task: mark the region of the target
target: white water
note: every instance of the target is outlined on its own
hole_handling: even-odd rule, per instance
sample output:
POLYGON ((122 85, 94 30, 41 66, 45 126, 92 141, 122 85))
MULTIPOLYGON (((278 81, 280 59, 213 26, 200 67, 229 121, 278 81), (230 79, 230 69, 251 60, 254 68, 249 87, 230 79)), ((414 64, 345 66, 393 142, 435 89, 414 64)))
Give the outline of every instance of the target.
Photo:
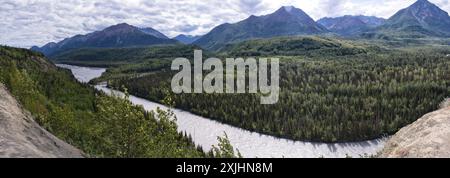
MULTIPOLYGON (((275 157, 298 158, 338 157, 346 157, 346 155, 357 157, 364 154, 374 155, 383 148, 386 139, 382 139, 360 142, 330 144, 326 143, 315 143, 298 141, 294 141, 286 139, 280 139, 275 137, 247 131, 239 128, 224 124, 177 109, 173 109, 178 119, 177 122, 179 131, 185 132, 191 135, 195 143, 201 146, 206 150, 210 149, 212 145, 217 145, 217 136, 222 136, 226 132, 233 146, 238 149, 244 157, 249 157, 270 158, 275 157)), ((92 79, 100 76, 106 69, 73 66, 67 65, 57 65, 60 67, 71 69, 75 77, 82 82, 87 82, 92 79)), ((138 97, 130 96, 130 100, 135 104, 144 106, 145 110, 155 110, 158 106, 162 109, 167 109, 167 107, 138 97)), ((113 93, 121 94, 120 92, 111 90, 102 85, 98 85, 94 87, 107 93, 115 92, 113 93)))

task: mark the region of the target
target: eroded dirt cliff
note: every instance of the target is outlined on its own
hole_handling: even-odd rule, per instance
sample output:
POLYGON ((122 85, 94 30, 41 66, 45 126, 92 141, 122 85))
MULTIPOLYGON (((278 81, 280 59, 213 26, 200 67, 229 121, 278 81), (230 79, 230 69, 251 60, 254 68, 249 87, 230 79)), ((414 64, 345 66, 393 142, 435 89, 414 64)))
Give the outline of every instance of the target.
POLYGON ((380 154, 380 157, 386 158, 450 158, 450 103, 448 100, 442 104, 442 109, 428 114, 408 126, 403 128, 390 139, 383 150, 380 154))
POLYGON ((57 138, 42 128, 35 122, 30 113, 24 110, 16 100, 8 91, 4 85, 0 83, 0 157, 15 158, 50 158, 67 157, 72 158, 83 157, 83 152, 57 138))

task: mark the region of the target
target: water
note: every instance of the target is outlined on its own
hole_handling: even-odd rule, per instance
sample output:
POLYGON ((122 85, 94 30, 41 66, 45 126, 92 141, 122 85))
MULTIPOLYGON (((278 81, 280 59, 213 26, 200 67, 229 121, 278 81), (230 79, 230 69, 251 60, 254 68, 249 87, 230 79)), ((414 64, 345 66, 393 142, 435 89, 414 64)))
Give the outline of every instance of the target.
POLYGON ((105 72, 107 70, 104 68, 84 67, 75 66, 71 65, 61 64, 57 64, 58 67, 70 69, 77 80, 83 83, 87 83, 94 78, 101 76, 101 74, 105 72))
MULTIPOLYGON (((174 109, 174 112, 178 118, 177 122, 179 131, 185 132, 191 135, 195 143, 201 146, 206 150, 211 149, 211 145, 217 145, 217 137, 222 135, 226 132, 233 146, 238 149, 244 157, 275 158, 283 157, 290 158, 307 158, 330 157, 346 157, 347 155, 355 157, 366 154, 370 155, 375 154, 382 149, 385 143, 386 139, 380 139, 361 142, 341 143, 330 144, 326 143, 317 143, 297 141, 286 139, 281 139, 271 136, 251 132, 235 127, 217 122, 182 110, 174 109)), ((71 69, 76 78, 82 82, 86 82, 101 75, 106 69, 73 66, 67 65, 57 65, 61 67, 71 69)), ((130 100, 135 104, 144 106, 145 110, 155 110, 158 106, 162 109, 168 109, 164 106, 135 96, 130 96, 130 100)), ((113 92, 119 95, 123 93, 109 89, 104 85, 97 85, 96 88, 107 93, 113 92)))

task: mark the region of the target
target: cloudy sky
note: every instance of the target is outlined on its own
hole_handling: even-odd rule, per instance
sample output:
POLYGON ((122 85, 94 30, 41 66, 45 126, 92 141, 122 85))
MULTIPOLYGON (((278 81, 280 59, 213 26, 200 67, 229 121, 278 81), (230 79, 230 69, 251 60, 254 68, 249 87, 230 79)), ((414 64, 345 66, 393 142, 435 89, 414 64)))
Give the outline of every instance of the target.
MULTIPOLYGON (((322 17, 332 17, 344 15, 370 15, 388 18, 397 11, 415 2, 415 0, 276 0, 155 0, 33 0, 0 0, 0 44, 21 47, 30 47, 35 44, 40 46, 52 41, 58 41, 77 34, 84 34, 101 29, 115 24, 124 22, 141 27, 152 27, 172 38, 181 33, 193 35, 200 35, 206 33, 214 27, 225 22, 233 23, 244 19, 251 15, 262 15, 270 13, 285 5, 292 5, 302 9, 316 20, 322 17)), ((450 13, 450 0, 429 0, 446 11, 450 13)))

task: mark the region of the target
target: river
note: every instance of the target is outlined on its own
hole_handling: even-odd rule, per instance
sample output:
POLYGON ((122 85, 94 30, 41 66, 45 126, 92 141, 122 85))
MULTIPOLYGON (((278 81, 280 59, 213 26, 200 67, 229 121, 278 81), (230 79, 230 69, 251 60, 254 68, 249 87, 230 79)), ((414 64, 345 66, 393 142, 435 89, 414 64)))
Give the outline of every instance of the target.
MULTIPOLYGON (((184 111, 177 109, 172 109, 177 117, 178 130, 191 135, 195 143, 201 146, 206 150, 211 149, 211 145, 217 145, 217 137, 222 135, 226 132, 232 145, 239 150, 244 157, 253 158, 279 158, 283 157, 288 158, 308 158, 331 157, 333 158, 350 156, 355 157, 366 154, 371 155, 375 154, 382 149, 387 139, 380 139, 361 142, 339 143, 315 143, 311 142, 295 141, 287 139, 282 139, 249 131, 215 121, 184 111)), ((78 81, 86 83, 92 79, 100 76, 106 70, 103 68, 81 67, 77 66, 58 64, 59 67, 70 69, 78 81)), ((147 110, 155 110, 158 106, 162 109, 168 109, 164 106, 135 96, 129 96, 132 103, 143 106, 147 110)), ((96 85, 95 88, 109 93, 113 92, 117 94, 121 94, 121 92, 111 90, 104 85, 96 85)))

